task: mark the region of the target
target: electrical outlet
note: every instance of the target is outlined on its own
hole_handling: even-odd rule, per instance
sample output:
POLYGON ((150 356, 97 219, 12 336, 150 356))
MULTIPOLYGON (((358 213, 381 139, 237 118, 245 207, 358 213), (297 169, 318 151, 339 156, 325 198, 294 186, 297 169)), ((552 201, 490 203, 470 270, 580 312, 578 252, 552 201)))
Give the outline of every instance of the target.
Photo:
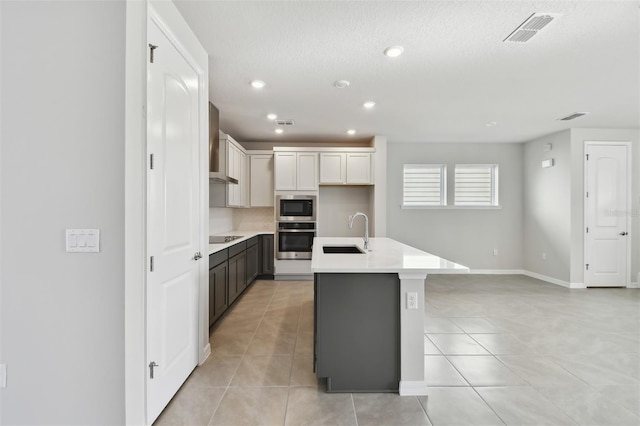
POLYGON ((415 292, 408 292, 407 295, 407 309, 418 309, 418 294, 415 292))
POLYGON ((544 251, 541 256, 542 260, 546 260, 547 259, 547 255, 544 251))
POLYGON ((493 256, 498 256, 498 249, 494 249, 493 252, 493 256))

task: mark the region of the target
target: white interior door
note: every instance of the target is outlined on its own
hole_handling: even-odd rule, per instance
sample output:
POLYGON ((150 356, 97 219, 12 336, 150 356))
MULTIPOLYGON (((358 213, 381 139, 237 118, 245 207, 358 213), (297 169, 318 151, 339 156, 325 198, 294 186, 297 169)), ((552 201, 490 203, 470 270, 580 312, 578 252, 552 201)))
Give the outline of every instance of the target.
POLYGON ((199 247, 199 204, 198 75, 152 19, 148 21, 148 42, 156 47, 153 52, 153 63, 148 64, 148 115, 147 142, 149 155, 153 155, 153 168, 148 171, 148 254, 153 257, 153 269, 149 268, 147 283, 147 363, 158 365, 148 369, 147 382, 147 420, 149 424, 153 422, 195 367, 198 359, 198 265, 196 253, 199 247))
POLYGON ((630 146, 619 144, 586 144, 585 151, 586 196, 585 201, 585 286, 627 286, 630 220, 628 219, 629 203, 629 172, 630 146))

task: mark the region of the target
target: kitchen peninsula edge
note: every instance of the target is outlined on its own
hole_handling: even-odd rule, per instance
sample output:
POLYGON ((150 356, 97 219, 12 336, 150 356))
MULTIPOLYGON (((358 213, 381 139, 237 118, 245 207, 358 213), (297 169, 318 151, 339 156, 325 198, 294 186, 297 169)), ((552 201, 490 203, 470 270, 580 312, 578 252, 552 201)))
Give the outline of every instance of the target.
MULTIPOLYGON (((321 346, 328 340, 333 340, 330 344, 334 346, 345 341, 345 335, 337 339, 322 338, 329 333, 348 333, 359 338, 370 330, 355 328, 345 332, 333 326, 332 331, 317 328, 330 323, 325 321, 329 315, 341 315, 343 321, 355 324, 359 322, 366 328, 366 320, 357 317, 357 309, 350 309, 357 307, 367 288, 367 283, 371 282, 372 291, 384 290, 390 281, 400 291, 391 302, 397 304, 393 315, 399 315, 399 339, 393 337, 399 346, 399 360, 398 391, 400 395, 427 395, 424 364, 424 282, 429 273, 446 274, 469 273, 469 268, 388 238, 370 238, 368 250, 364 250, 363 238, 341 238, 315 237, 313 246, 311 268, 314 276, 317 297, 319 291, 321 296, 316 299, 315 352, 316 357, 314 366, 321 368, 316 373, 323 378, 324 359, 317 359, 329 353, 321 346), (323 246, 356 246, 364 252, 356 254, 328 254, 323 251, 323 246), (338 303, 322 297, 323 293, 334 296, 339 294, 341 299, 352 297, 350 303, 343 300, 338 303), (415 305, 409 310, 409 294, 416 296, 415 305), (327 284, 335 280, 339 281, 344 290, 327 284)), ((358 376, 349 370, 337 391, 380 391, 377 387, 357 389, 358 376), (356 388, 348 385, 350 377, 355 377, 356 388)), ((385 297, 368 299, 384 308, 385 297)), ((341 351, 332 347, 330 356, 333 360, 340 359, 333 353, 341 351)), ((328 390, 332 390, 332 377, 328 377, 328 390)), ((352 351, 352 348, 342 348, 345 352, 352 351)), ((376 319, 374 314, 370 319, 376 319)))

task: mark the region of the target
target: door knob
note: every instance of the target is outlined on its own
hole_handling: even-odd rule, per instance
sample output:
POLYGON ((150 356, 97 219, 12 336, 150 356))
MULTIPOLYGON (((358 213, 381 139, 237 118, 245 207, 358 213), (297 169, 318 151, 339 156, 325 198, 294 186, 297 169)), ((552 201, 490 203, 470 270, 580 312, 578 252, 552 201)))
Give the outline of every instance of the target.
POLYGON ((201 253, 200 252, 196 252, 193 259, 197 261, 198 260, 203 257, 201 253))
POLYGON ((618 235, 624 236, 628 235, 628 232, 622 232, 618 235))

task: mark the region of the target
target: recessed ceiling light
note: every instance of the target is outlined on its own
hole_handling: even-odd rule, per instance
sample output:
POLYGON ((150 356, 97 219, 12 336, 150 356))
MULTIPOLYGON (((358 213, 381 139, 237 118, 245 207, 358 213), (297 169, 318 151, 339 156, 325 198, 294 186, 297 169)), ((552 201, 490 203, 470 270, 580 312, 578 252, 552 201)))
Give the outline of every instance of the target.
POLYGON ((283 132, 283 129, 279 128, 277 128, 276 130, 275 128, 275 133, 280 134, 284 133, 283 132))
POLYGON ((377 104, 373 101, 367 101, 363 103, 364 108, 370 109, 372 108, 377 104))
POLYGON ((384 51, 384 54, 389 57, 397 57, 401 55, 405 49, 401 46, 389 46, 391 47, 387 47, 384 51))
POLYGON ((272 113, 268 113, 270 114, 267 114, 267 119, 272 120, 273 120, 277 119, 277 114, 272 113))
POLYGON ((333 84, 335 87, 341 89, 350 86, 350 82, 346 80, 338 80, 333 83, 333 84))
POLYGON ((354 135, 356 132, 357 131, 353 129, 349 129, 347 132, 347 134, 352 135, 354 135))
POLYGON ((252 80, 250 83, 253 88, 259 89, 263 88, 265 86, 265 82, 260 80, 252 80))

